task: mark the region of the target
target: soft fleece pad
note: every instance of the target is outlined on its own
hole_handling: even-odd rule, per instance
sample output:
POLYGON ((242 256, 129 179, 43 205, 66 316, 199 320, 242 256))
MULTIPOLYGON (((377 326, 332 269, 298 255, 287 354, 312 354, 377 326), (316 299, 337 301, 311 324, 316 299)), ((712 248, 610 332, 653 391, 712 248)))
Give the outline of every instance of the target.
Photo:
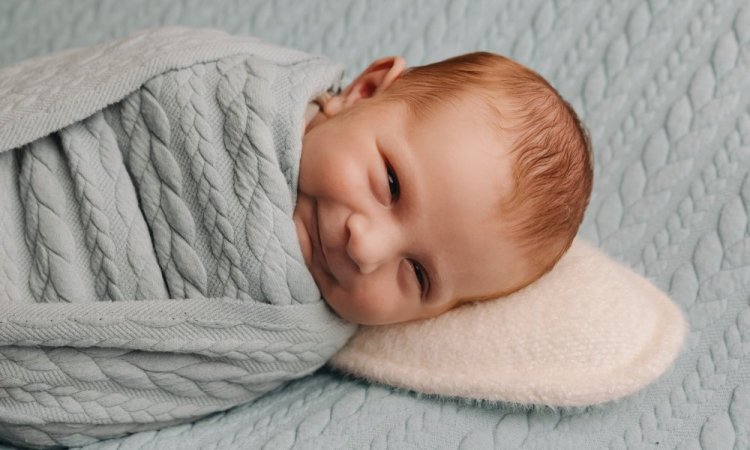
POLYGON ((504 298, 464 305, 436 318, 386 326, 361 327, 347 345, 333 357, 329 364, 341 370, 370 380, 426 393, 529 404, 544 404, 554 406, 580 406, 613 400, 634 392, 650 383, 667 369, 680 350, 686 331, 686 323, 678 306, 646 279, 614 260, 579 238, 553 270, 526 288, 504 298))

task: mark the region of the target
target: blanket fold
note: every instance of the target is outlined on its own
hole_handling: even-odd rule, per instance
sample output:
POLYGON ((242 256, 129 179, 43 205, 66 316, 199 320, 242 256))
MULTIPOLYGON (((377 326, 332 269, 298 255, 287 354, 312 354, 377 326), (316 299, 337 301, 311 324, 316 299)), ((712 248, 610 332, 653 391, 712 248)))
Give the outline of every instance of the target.
POLYGON ((188 421, 250 401, 290 380, 317 370, 346 342, 356 328, 340 319, 326 305, 304 263, 291 216, 296 198, 304 107, 316 94, 338 87, 343 68, 323 58, 216 31, 168 28, 145 31, 115 42, 40 58, 0 71, 0 151, 0 436, 11 443, 30 446, 81 445, 105 438, 188 421))

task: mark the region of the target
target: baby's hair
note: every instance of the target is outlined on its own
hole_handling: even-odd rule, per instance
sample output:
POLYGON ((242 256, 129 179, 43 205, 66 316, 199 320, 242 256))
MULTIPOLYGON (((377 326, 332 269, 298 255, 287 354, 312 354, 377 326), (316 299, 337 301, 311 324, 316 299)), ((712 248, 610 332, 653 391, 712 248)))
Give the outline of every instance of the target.
POLYGON ((502 132, 512 137, 511 146, 513 182, 511 194, 500 199, 499 211, 505 221, 503 227, 509 237, 517 242, 536 275, 507 291, 460 300, 459 303, 497 298, 519 290, 551 270, 570 246, 579 228, 589 201, 593 182, 593 167, 590 134, 574 110, 547 81, 534 71, 505 57, 487 52, 474 52, 427 65, 410 68, 385 92, 383 97, 403 101, 412 113, 423 117, 438 106, 466 98, 467 94, 474 95, 489 107, 490 119, 502 132))

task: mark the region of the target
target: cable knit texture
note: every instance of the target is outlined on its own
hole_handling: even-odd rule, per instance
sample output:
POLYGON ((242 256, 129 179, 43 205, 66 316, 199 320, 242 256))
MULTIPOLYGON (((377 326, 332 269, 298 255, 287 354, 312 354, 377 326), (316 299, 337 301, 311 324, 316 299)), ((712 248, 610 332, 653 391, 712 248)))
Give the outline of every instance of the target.
POLYGON ((82 445, 108 437, 189 421, 254 399, 288 381, 316 370, 345 343, 355 329, 328 309, 304 264, 291 217, 295 198, 304 109, 311 97, 339 85, 342 69, 326 59, 215 31, 170 28, 145 31, 116 42, 37 59, 0 71, 0 296, 3 311, 0 322, 0 436, 14 443, 29 446, 82 445))

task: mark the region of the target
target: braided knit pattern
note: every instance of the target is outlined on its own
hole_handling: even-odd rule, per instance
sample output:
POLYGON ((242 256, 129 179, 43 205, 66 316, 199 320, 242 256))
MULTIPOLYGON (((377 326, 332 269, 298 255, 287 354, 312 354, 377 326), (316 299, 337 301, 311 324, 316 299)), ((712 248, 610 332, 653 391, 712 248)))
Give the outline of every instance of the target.
MULTIPOLYGON (((258 189, 259 177, 279 166, 274 154, 258 152, 258 148, 274 146, 273 137, 268 123, 262 119, 272 113, 273 103, 254 103, 244 92, 265 91, 270 89, 272 72, 264 61, 251 61, 235 58, 222 61, 217 67, 223 77, 217 89, 217 98, 226 118, 224 143, 234 164, 234 191, 242 204, 257 205, 263 208, 253 208, 252 214, 249 209, 244 221, 245 241, 255 260, 250 264, 258 265, 265 260, 267 252, 280 250, 280 243, 269 230, 275 229, 279 199, 271 195, 278 190, 276 186, 270 186, 266 189, 258 189), (236 128, 232 132, 226 128, 236 128)), ((285 266, 278 264, 262 264, 255 280, 251 280, 272 303, 287 304, 291 301, 286 290, 275 289, 277 281, 285 278, 285 266)))
POLYGON ((157 256, 168 286, 170 294, 173 298, 201 297, 206 295, 206 272, 192 245, 196 235, 194 222, 182 199, 182 175, 169 149, 171 133, 168 117, 156 99, 163 80, 160 76, 150 81, 135 95, 131 96, 124 102, 122 116, 125 127, 132 130, 128 161, 130 171, 139 190, 139 195, 145 218, 152 232, 157 256))
POLYGON ((30 251, 33 262, 29 277, 29 285, 37 302, 69 302, 81 297, 75 281, 76 277, 73 256, 73 238, 63 217, 65 201, 61 193, 61 188, 56 181, 56 173, 60 167, 60 155, 56 153, 51 139, 43 139, 29 145, 23 155, 19 177, 20 195, 25 205, 26 244, 30 251))
MULTIPOLYGON (((101 128, 101 136, 109 141, 111 136, 112 145, 104 145, 100 147, 102 160, 108 155, 115 154, 107 159, 117 161, 113 164, 102 164, 107 174, 114 183, 114 192, 116 215, 114 219, 121 224, 120 233, 125 236, 123 248, 129 267, 133 272, 135 289, 131 295, 133 299, 165 298, 168 294, 166 285, 161 275, 161 271, 155 255, 151 238, 145 239, 148 235, 148 230, 143 214, 129 214, 134 210, 139 208, 136 189, 124 163, 128 158, 131 145, 131 137, 137 121, 133 120, 123 124, 127 139, 122 142, 119 148, 113 132, 105 122, 101 128)), ((131 107, 134 100, 123 101, 121 110, 123 115, 127 113, 135 115, 131 107)))
POLYGON ((182 71, 175 77, 179 87, 177 91, 177 102, 181 110, 180 125, 185 137, 185 149, 190 161, 190 173, 193 179, 198 185, 197 191, 199 207, 202 211, 202 222, 210 236, 211 250, 218 263, 218 277, 222 288, 219 294, 249 300, 248 281, 242 270, 240 254, 236 248, 234 230, 227 217, 227 204, 220 187, 220 178, 215 167, 216 142, 213 137, 211 129, 207 121, 206 89, 201 77, 206 72, 201 65, 182 71))
MULTIPOLYGON (((255 40, 246 40, 247 51, 206 61, 204 56, 185 66, 149 74, 133 91, 100 110, 45 137, 11 149, 0 148, 0 303, 0 438, 22 446, 77 446, 124 434, 187 422, 255 399, 287 381, 309 374, 324 364, 347 340, 356 327, 341 320, 327 307, 305 267, 292 220, 292 188, 279 161, 299 161, 299 148, 285 143, 300 141, 302 113, 310 98, 335 84, 341 70, 331 63, 296 52, 277 53, 264 44, 257 47, 265 56, 254 55, 255 40)), ((115 49, 131 51, 149 43, 136 39, 139 44, 115 49)))
POLYGON ((75 186, 75 196, 80 206, 79 210, 82 224, 85 230, 85 241, 90 253, 91 270, 96 274, 96 293, 100 299, 123 300, 123 296, 118 286, 118 270, 114 260, 115 247, 110 235, 110 226, 109 221, 103 211, 104 200, 93 180, 83 174, 93 172, 91 158, 100 152, 99 142, 105 145, 106 141, 92 140, 97 144, 95 148, 88 147, 84 141, 85 135, 90 133, 85 123, 75 124, 61 131, 62 147, 69 162, 70 174, 75 186))

